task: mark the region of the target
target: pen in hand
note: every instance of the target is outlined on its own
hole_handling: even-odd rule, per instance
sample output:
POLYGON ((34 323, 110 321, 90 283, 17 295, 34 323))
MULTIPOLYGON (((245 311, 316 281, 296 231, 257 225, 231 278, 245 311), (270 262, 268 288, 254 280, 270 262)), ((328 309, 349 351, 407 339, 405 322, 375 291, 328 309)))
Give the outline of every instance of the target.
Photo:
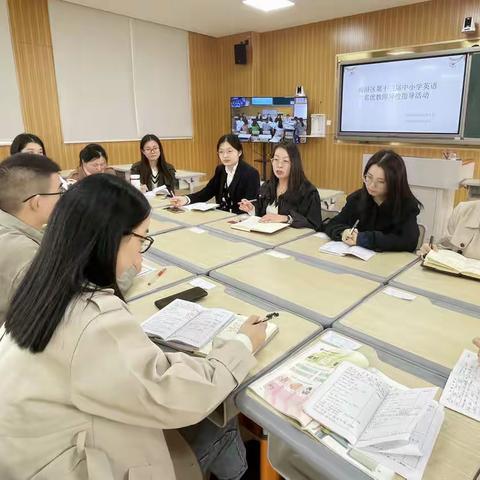
POLYGON ((429 246, 432 250, 433 247, 434 237, 435 236, 431 235, 429 241, 429 246))
POLYGON ((259 320, 252 325, 256 325, 270 320, 275 317, 276 317, 280 316, 278 312, 273 312, 265 315, 265 318, 259 320))
POLYGON ((354 230, 355 230, 359 223, 359 219, 357 219, 352 227, 349 232, 348 236, 350 237, 352 234, 354 230))

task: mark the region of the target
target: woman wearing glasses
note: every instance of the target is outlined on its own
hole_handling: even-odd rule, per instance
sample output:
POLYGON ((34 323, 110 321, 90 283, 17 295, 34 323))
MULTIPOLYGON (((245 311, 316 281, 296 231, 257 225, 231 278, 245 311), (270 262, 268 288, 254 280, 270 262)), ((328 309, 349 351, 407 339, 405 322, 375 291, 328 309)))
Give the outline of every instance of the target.
POLYGON ((238 205, 242 198, 255 198, 257 194, 260 184, 260 178, 257 170, 244 161, 243 156, 243 147, 237 135, 231 134, 227 134, 221 136, 217 143, 217 153, 221 164, 217 166, 214 175, 203 189, 195 193, 185 196, 176 197, 172 199, 172 206, 178 208, 191 203, 202 202, 206 202, 213 198, 219 206, 219 210, 229 211, 235 213, 240 213, 238 205))
POLYGON ((166 162, 165 156, 162 145, 159 138, 152 134, 147 134, 141 139, 140 144, 141 160, 131 166, 131 174, 140 174, 140 179, 141 189, 143 192, 150 191, 157 187, 164 185, 172 192, 175 188, 175 170, 174 166, 166 162))
POLYGON ((272 178, 263 184, 254 203, 245 198, 240 202, 239 207, 242 211, 262 217, 260 222, 288 223, 295 228, 309 228, 319 231, 322 225, 320 198, 317 189, 306 177, 303 169, 299 150, 295 144, 288 142, 281 142, 274 147, 272 161, 272 178))
POLYGON ((405 164, 401 156, 391 150, 381 150, 373 155, 365 166, 363 178, 364 184, 362 188, 348 196, 346 204, 342 211, 325 226, 325 232, 335 241, 341 240, 349 245, 356 245, 378 251, 407 251, 412 252, 416 249, 419 233, 417 218, 422 206, 411 191, 408 182, 405 164))
MULTIPOLYGON (((166 441, 163 430, 172 430, 199 423, 199 436, 207 445, 200 461, 202 468, 209 469, 219 478, 237 480, 245 472, 230 457, 220 467, 218 463, 235 437, 229 429, 225 438, 202 421, 243 380, 255 362, 252 354, 265 339, 265 323, 257 323, 258 317, 250 317, 234 339, 217 343, 208 358, 194 358, 182 353, 165 353, 149 340, 138 321, 130 312, 117 285, 117 277, 141 259, 141 253, 152 243, 148 236, 150 207, 143 194, 120 178, 103 174, 90 176, 75 184, 62 196, 53 213, 38 253, 13 297, 6 317, 5 331, 0 333, 0 375, 2 382, 0 393, 0 453, 0 478, 96 479, 112 480, 149 478, 175 480, 174 463, 180 459, 177 448, 166 441)), ((164 432, 170 438, 175 435, 178 446, 182 439, 175 431, 164 432)), ((178 478, 195 478, 191 470, 178 478)))
POLYGON ((79 155, 80 161, 78 168, 72 172, 68 178, 68 181, 78 181, 92 174, 105 173, 115 175, 115 169, 108 167, 108 156, 104 148, 98 144, 93 143, 87 145, 81 150, 79 155))

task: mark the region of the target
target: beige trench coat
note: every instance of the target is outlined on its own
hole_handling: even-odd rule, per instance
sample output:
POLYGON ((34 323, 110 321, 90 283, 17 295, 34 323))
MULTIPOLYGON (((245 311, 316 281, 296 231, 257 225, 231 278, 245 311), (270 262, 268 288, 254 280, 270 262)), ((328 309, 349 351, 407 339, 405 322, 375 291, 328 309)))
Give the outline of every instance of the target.
POLYGON ((70 307, 44 352, 36 354, 20 349, 7 334, 0 342, 0 375, 2 386, 0 390, 0 479, 5 480, 135 480, 154 479, 171 480, 176 478, 163 430, 174 429, 196 423, 206 417, 245 377, 256 361, 242 342, 234 340, 218 343, 208 358, 200 360, 181 353, 164 353, 150 341, 129 311, 126 304, 109 290, 96 293, 91 299, 83 295, 70 307))
POLYGON ((480 260, 480 200, 459 203, 452 214, 448 223, 447 230, 447 236, 441 241, 441 245, 449 249, 456 251, 460 251, 464 256, 480 260))
POLYGON ((6 311, 10 300, 15 290, 29 266, 38 249, 42 239, 42 233, 34 228, 27 225, 15 217, 1 210, 0 211, 0 326, 4 323, 6 311))

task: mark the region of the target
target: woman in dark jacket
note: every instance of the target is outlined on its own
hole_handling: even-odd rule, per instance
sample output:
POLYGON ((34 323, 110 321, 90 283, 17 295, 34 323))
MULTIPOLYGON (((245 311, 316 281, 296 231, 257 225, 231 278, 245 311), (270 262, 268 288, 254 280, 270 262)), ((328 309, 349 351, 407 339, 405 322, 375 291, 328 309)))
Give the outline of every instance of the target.
POLYGON ((258 192, 260 184, 260 179, 258 171, 243 160, 243 150, 242 145, 237 136, 232 134, 228 134, 221 136, 217 143, 217 153, 221 163, 216 168, 214 175, 203 189, 195 193, 186 196, 176 197, 172 199, 172 205, 176 207, 180 207, 191 203, 206 202, 213 198, 219 206, 218 209, 240 214, 239 203, 242 198, 255 198, 258 192))
POLYGON ((140 144, 141 160, 131 166, 131 174, 140 174, 140 179, 141 189, 143 192, 150 191, 157 187, 164 185, 172 192, 175 187, 175 170, 174 166, 166 162, 165 156, 162 145, 159 138, 155 135, 151 134, 147 134, 141 139, 140 144))
POLYGON ((378 251, 407 251, 411 252, 416 249, 419 235, 417 217, 422 206, 411 191, 408 182, 405 164, 401 156, 391 150, 381 150, 372 156, 365 167, 363 178, 364 183, 363 187, 350 195, 345 206, 340 213, 325 226, 325 232, 333 241, 341 240, 350 245, 356 245, 378 251))
POLYGON ((242 199, 239 210, 262 217, 261 222, 288 223, 295 228, 309 228, 319 231, 322 226, 320 198, 318 191, 315 187, 306 177, 303 169, 299 150, 295 144, 288 142, 281 142, 274 147, 272 162, 272 178, 263 184, 254 204, 247 198, 242 199))

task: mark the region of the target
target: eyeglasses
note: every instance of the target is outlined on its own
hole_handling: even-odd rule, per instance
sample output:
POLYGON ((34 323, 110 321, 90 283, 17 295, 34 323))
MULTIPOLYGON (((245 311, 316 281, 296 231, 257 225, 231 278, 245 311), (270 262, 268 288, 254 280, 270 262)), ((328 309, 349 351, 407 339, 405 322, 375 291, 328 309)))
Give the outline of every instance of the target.
POLYGON ((159 147, 153 147, 155 148, 147 149, 142 150, 147 154, 159 152, 159 147))
POLYGON ((143 236, 136 233, 132 231, 133 232, 128 232, 132 235, 143 240, 140 252, 142 254, 149 250, 149 249, 154 242, 154 241, 153 237, 149 236, 143 236))
POLYGON ((55 192, 47 193, 36 193, 28 197, 21 202, 24 203, 37 196, 47 196, 62 195, 66 192, 68 188, 68 184, 62 182, 62 183, 59 188, 59 191, 55 192))
POLYGON ((363 182, 367 185, 372 185, 376 187, 384 187, 385 185, 385 180, 374 180, 374 179, 371 175, 367 174, 362 177, 363 182))

